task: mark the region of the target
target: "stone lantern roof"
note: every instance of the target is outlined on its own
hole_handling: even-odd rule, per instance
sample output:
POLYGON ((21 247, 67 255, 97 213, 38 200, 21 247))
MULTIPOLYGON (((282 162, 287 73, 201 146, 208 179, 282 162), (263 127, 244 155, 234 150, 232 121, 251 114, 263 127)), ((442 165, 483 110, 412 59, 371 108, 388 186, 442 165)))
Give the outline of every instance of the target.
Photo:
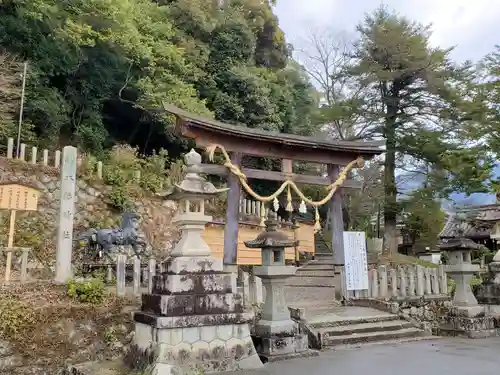
POLYGON ((486 247, 485 246, 477 243, 472 240, 468 238, 462 237, 458 237, 460 238, 455 238, 441 239, 438 245, 439 249, 444 251, 465 250, 469 249, 472 250, 478 250, 486 247))
POLYGON ((183 157, 187 167, 186 170, 186 176, 180 183, 175 185, 162 195, 167 198, 175 200, 199 198, 205 197, 208 199, 229 190, 228 188, 217 189, 212 183, 208 181, 201 175, 202 171, 201 164, 202 160, 200 154, 193 149, 183 157))
POLYGON ((270 211, 268 219, 264 222, 266 227, 264 231, 259 234, 255 240, 249 240, 244 242, 246 247, 251 248, 280 248, 293 247, 298 246, 299 241, 290 239, 287 234, 281 231, 278 231, 278 224, 277 215, 274 211, 270 211))

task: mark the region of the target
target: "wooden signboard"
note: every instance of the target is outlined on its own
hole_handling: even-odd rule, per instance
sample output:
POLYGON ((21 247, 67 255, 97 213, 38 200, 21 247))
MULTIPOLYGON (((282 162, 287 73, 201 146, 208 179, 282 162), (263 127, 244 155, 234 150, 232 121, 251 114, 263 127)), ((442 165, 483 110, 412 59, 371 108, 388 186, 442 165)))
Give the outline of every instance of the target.
POLYGON ((14 237, 16 211, 37 211, 40 191, 27 185, 16 183, 0 183, 0 209, 5 210, 10 210, 9 232, 7 249, 7 260, 5 272, 5 282, 10 280, 12 257, 12 253, 14 237))

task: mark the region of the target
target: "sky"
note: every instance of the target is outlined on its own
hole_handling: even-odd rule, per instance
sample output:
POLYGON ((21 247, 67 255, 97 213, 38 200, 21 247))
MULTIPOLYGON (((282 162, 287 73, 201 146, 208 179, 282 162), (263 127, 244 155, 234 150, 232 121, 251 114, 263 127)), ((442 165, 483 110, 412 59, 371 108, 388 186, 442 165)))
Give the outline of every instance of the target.
POLYGON ((354 32, 356 24, 363 20, 364 14, 371 12, 383 3, 391 9, 395 9, 400 14, 424 24, 432 24, 433 35, 431 41, 434 45, 444 47, 456 47, 452 55, 455 60, 459 61, 470 60, 477 61, 493 49, 495 44, 500 44, 500 0, 326 0, 277 0, 276 12, 282 28, 285 32, 288 42, 292 43, 296 48, 303 48, 304 39, 312 32, 325 29, 337 32, 354 32))

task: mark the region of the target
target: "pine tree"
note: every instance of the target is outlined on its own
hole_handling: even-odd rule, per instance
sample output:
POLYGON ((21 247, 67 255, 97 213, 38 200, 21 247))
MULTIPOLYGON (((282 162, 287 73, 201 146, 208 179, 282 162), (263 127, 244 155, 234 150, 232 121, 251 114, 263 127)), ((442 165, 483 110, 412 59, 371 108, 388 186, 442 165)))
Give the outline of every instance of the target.
POLYGON ((477 191, 484 189, 483 182, 488 177, 491 166, 483 149, 471 143, 468 137, 467 126, 471 120, 470 113, 474 108, 466 93, 471 81, 473 72, 469 63, 459 67, 450 60, 450 49, 433 48, 429 42, 430 28, 408 20, 382 7, 372 14, 367 15, 363 23, 358 26, 359 39, 354 49, 355 64, 349 71, 363 88, 362 100, 360 107, 365 122, 375 137, 386 138, 386 149, 384 165, 384 229, 385 251, 390 254, 397 253, 396 219, 401 207, 397 200, 396 169, 400 167, 421 170, 422 165, 432 169, 433 186, 440 189, 439 193, 447 194, 452 190, 477 191))

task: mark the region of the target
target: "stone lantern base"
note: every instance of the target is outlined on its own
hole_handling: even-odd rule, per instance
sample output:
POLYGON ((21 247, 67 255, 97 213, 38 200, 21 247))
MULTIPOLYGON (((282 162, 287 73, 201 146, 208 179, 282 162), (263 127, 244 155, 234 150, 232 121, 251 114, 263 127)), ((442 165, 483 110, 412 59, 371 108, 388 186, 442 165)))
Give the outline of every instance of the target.
POLYGON ((250 335, 249 322, 253 320, 253 314, 244 312, 241 297, 234 293, 236 285, 235 275, 223 272, 222 259, 208 257, 175 257, 168 266, 168 270, 155 278, 154 291, 150 294, 143 294, 141 311, 134 314, 135 326, 135 336, 128 362, 135 369, 151 368, 154 375, 191 374, 196 370, 207 373, 259 368, 263 366, 257 354, 250 335))
POLYGON ((463 336, 471 338, 481 338, 498 336, 498 330, 496 327, 496 319, 492 316, 487 315, 486 312, 485 307, 477 305, 478 306, 466 307, 452 307, 449 313, 444 317, 443 321, 438 330, 438 334, 444 336, 463 336))
POLYGON ((279 335, 272 335, 260 336, 256 335, 252 336, 256 345, 256 349, 263 362, 272 362, 301 357, 306 357, 319 355, 319 352, 315 351, 309 349, 308 336, 306 332, 300 328, 298 323, 294 323, 293 330, 279 335))
POLYGON ((256 345, 256 349, 259 355, 264 362, 271 362, 299 357, 317 355, 318 352, 309 350, 308 339, 308 335, 302 327, 290 318, 290 312, 286 305, 284 298, 284 285, 288 275, 293 275, 296 271, 295 267, 281 266, 261 266, 254 270, 255 275, 261 277, 264 286, 266 290, 266 300, 263 308, 262 319, 256 323, 252 336, 256 345))

